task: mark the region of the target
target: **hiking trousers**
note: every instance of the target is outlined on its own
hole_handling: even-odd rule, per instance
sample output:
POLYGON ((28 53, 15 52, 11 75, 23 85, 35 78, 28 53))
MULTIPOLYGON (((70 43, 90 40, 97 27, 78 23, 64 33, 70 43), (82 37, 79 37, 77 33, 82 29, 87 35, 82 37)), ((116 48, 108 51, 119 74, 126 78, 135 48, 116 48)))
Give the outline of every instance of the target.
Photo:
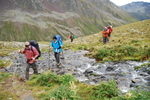
POLYGON ((71 39, 71 42, 73 42, 73 39, 71 39))
POLYGON ((108 37, 103 37, 103 42, 104 44, 108 42, 109 41, 108 37))
POLYGON ((32 64, 27 63, 26 72, 26 76, 25 76, 28 81, 29 77, 29 69, 32 68, 34 72, 34 74, 38 74, 38 72, 37 68, 36 63, 32 63, 32 64))
POLYGON ((54 56, 56 60, 56 63, 59 64, 60 62, 60 52, 54 52, 54 56))

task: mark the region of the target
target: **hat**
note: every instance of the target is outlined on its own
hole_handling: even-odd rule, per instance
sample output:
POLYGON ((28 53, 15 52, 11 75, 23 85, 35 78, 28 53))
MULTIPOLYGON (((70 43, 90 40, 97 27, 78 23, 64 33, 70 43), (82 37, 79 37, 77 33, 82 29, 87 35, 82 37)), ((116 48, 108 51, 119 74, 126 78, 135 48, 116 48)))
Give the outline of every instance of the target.
POLYGON ((30 45, 30 43, 29 42, 25 42, 25 45, 30 45))

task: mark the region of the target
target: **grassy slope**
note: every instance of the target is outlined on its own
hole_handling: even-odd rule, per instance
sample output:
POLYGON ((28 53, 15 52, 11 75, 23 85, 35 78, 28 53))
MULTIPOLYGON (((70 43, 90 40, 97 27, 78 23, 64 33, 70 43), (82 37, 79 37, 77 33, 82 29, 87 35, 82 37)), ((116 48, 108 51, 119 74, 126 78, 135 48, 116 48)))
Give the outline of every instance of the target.
POLYGON ((95 58, 99 61, 111 61, 130 60, 148 60, 150 57, 150 32, 150 20, 143 20, 145 21, 141 21, 129 24, 114 28, 110 42, 104 45, 101 41, 102 41, 102 37, 101 33, 93 34, 95 35, 91 35, 84 37, 80 37, 82 38, 75 39, 74 43, 70 43, 69 40, 66 43, 65 49, 69 49, 69 48, 77 50, 80 49, 87 50, 91 52, 88 55, 95 58))

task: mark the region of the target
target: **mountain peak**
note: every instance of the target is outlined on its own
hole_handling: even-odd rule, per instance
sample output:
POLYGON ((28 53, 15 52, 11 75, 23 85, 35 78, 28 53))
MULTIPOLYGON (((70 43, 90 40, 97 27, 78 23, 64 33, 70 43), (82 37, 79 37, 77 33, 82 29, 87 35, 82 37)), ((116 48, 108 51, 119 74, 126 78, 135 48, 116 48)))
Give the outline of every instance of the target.
POLYGON ((121 6, 121 8, 129 13, 134 17, 140 20, 149 19, 150 19, 150 2, 146 2, 140 1, 142 2, 133 2, 123 6, 121 6))

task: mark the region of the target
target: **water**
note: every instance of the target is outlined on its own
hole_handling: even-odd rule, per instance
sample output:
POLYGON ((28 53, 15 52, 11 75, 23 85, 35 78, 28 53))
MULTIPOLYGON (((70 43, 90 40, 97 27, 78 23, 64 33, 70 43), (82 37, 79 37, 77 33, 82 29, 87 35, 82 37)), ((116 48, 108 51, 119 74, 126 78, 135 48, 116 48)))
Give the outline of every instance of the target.
MULTIPOLYGON (((134 68, 134 67, 139 66, 143 64, 148 63, 147 61, 145 62, 128 61, 123 61, 125 62, 111 62, 99 63, 95 65, 98 67, 92 66, 88 67, 88 69, 83 72, 89 80, 88 82, 89 84, 92 83, 97 84, 102 81, 115 80, 116 80, 117 84, 118 84, 118 88, 124 93, 124 92, 128 92, 129 90, 139 86, 142 87, 150 87, 147 84, 150 82, 146 80, 145 81, 145 76, 149 76, 150 75, 145 72, 140 71, 142 70, 137 70, 137 72, 134 68), (144 76, 143 77, 140 73, 142 72, 144 74, 146 75, 144 76)), ((84 81, 87 82, 87 81, 88 80, 84 81)))

